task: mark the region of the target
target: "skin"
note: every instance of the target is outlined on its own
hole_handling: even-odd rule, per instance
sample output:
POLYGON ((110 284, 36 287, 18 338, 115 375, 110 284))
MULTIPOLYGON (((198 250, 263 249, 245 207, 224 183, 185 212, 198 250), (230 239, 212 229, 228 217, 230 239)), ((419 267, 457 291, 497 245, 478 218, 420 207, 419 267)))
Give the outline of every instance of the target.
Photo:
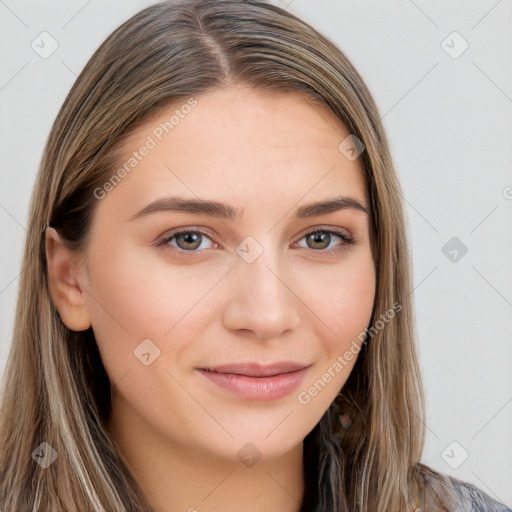
MULTIPOLYGON (((64 247, 54 229, 48 228, 46 246, 51 295, 65 325, 78 332, 92 326, 103 362, 113 387, 113 405, 107 429, 130 464, 151 505, 159 512, 190 511, 298 511, 303 494, 303 441, 331 404, 352 370, 356 357, 350 361, 305 405, 296 398, 326 372, 368 326, 375 296, 375 276, 367 214, 351 207, 309 218, 295 219, 296 208, 344 194, 365 204, 366 194, 360 158, 350 162, 337 148, 350 132, 325 106, 295 93, 272 93, 234 86, 197 96, 197 104, 114 189, 96 204, 87 252, 75 255, 64 247), (291 360, 310 365, 299 388, 283 398, 267 402, 241 399, 207 381, 196 369, 227 363, 251 361, 265 362, 291 360), (238 219, 222 219, 202 213, 167 211, 127 220, 149 203, 167 195, 219 200, 244 211, 238 219), (198 243, 176 238, 158 247, 154 243, 178 227, 190 227, 208 232, 198 243), (133 353, 144 339, 151 339, 161 354, 147 367, 133 353), (354 246, 333 235, 324 242, 305 236, 309 228, 337 229, 355 239, 354 246), (249 264, 235 250, 250 235, 264 251, 249 264), (252 455, 261 454, 261 459, 250 468, 237 457, 237 452, 250 441, 252 455)), ((156 125, 170 117, 176 106, 135 131, 125 145, 127 158, 143 144, 156 125)))

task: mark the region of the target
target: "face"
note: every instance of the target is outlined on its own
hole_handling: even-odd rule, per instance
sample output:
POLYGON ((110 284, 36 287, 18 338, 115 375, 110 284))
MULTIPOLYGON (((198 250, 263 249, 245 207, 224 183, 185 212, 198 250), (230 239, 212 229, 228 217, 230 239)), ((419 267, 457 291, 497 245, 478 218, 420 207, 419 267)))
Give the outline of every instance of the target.
POLYGON ((233 87, 208 93, 170 109, 135 131, 126 144, 125 173, 96 193, 98 197, 81 279, 85 291, 85 304, 106 371, 114 388, 111 426, 123 424, 134 436, 148 434, 169 444, 233 460, 249 441, 268 459, 299 445, 320 419, 345 382, 355 362, 361 343, 357 336, 368 327, 374 301, 375 279, 367 212, 353 205, 366 205, 366 192, 360 159, 348 159, 337 147, 350 134, 328 109, 295 93, 271 93, 233 87))

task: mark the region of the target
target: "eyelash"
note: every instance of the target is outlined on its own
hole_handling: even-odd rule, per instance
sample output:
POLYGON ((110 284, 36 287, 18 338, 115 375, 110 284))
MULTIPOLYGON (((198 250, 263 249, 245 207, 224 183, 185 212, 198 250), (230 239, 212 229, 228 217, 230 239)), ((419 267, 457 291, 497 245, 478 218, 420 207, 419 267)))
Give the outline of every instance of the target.
MULTIPOLYGON (((310 249, 315 252, 324 253, 335 256, 349 248, 356 243, 356 240, 351 236, 341 231, 319 227, 315 227, 306 232, 301 238, 301 240, 311 234, 322 233, 330 235, 335 235, 342 239, 343 243, 334 249, 310 249)), ((182 229, 177 229, 156 242, 154 245, 158 247, 168 244, 171 240, 180 235, 185 234, 200 234, 209 238, 212 239, 211 235, 203 230, 191 228, 184 228, 182 229)), ((182 257, 192 256, 202 251, 203 250, 184 250, 174 246, 170 246, 178 256, 184 256, 182 257)))

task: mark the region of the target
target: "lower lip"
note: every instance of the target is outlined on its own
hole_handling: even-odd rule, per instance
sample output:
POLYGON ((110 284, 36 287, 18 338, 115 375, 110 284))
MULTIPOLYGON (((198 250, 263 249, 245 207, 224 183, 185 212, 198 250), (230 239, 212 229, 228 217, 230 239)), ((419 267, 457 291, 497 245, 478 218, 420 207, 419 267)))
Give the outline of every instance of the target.
POLYGON ((297 389, 303 379, 308 368, 306 368, 293 372, 284 373, 267 377, 251 377, 243 375, 213 372, 204 370, 198 370, 211 381, 220 387, 225 389, 237 396, 246 400, 263 401, 267 401, 276 400, 285 396, 297 389))

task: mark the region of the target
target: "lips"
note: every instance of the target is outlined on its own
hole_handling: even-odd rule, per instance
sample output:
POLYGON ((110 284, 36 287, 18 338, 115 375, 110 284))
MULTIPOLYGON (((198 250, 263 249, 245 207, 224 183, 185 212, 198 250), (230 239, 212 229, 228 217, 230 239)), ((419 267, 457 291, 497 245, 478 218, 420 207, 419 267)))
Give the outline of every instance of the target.
POLYGON ((286 396, 296 390, 303 380, 310 365, 289 361, 283 361, 264 365, 250 362, 246 363, 219 365, 212 368, 197 368, 198 372, 208 381, 210 386, 214 385, 216 389, 221 390, 244 400, 255 401, 268 401, 277 400, 286 396))
POLYGON ((266 377, 278 375, 284 373, 288 373, 301 370, 307 367, 307 365, 291 361, 282 361, 264 365, 249 362, 245 363, 220 365, 212 368, 200 368, 203 370, 219 373, 239 375, 244 375, 250 377, 266 377))

